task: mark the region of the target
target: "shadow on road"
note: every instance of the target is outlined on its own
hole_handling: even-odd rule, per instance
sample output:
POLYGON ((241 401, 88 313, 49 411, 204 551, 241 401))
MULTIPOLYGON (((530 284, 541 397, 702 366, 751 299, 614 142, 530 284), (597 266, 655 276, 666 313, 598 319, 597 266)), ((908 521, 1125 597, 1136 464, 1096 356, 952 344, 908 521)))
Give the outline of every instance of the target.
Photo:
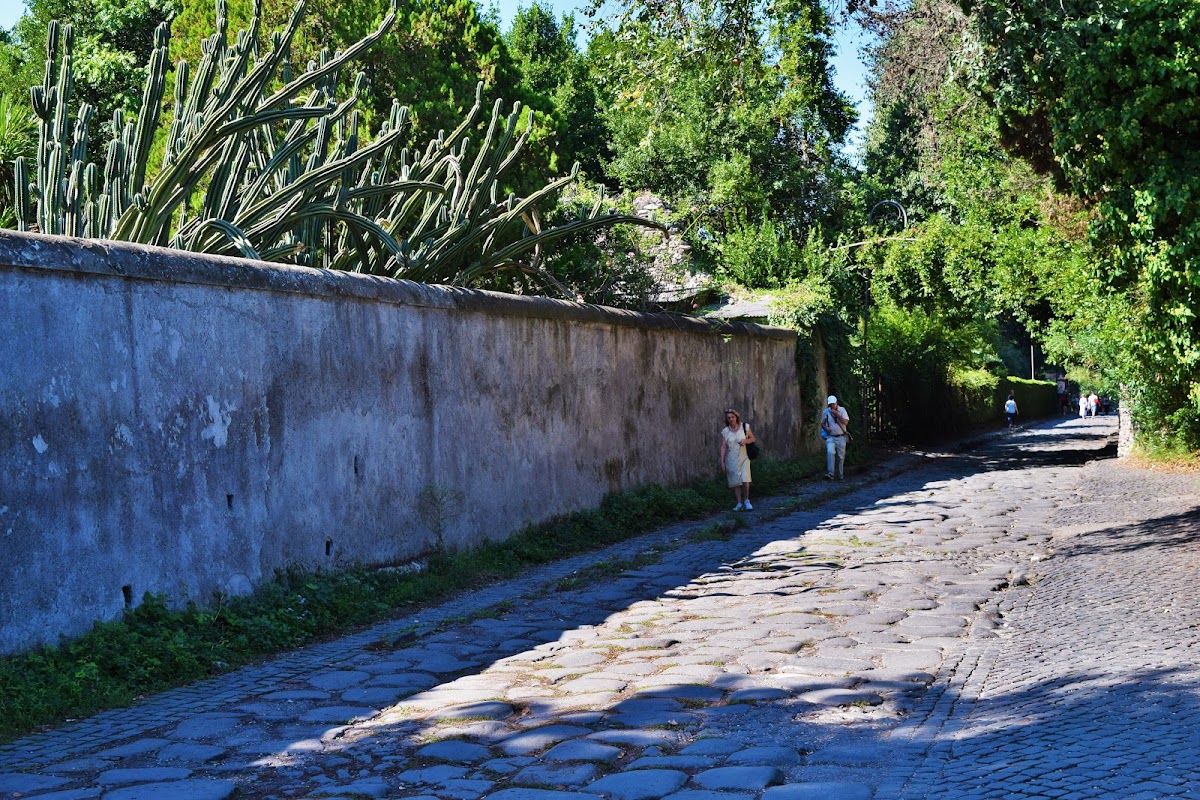
MULTIPOLYGON (((780 594, 768 588, 734 587, 723 579, 759 570, 771 575, 817 576, 844 566, 824 553, 806 553, 802 533, 791 540, 791 564, 763 557, 765 545, 778 557, 780 543, 791 538, 766 520, 728 542, 681 546, 669 554, 672 566, 666 572, 659 564, 627 571, 596 585, 519 599, 509 611, 431 634, 416 646, 381 655, 396 669, 427 670, 437 661, 459 662, 460 668, 442 674, 436 683, 386 709, 380 717, 356 726, 361 742, 343 740, 338 752, 346 756, 362 745, 398 737, 417 743, 457 737, 507 749, 500 755, 517 755, 519 748, 505 744, 513 726, 530 729, 549 724, 581 726, 604 733, 606 742, 637 747, 667 745, 673 732, 707 719, 750 712, 754 700, 778 699, 791 693, 769 688, 754 676, 726 673, 712 679, 697 668, 696 675, 617 695, 612 682, 599 681, 592 691, 541 698, 552 691, 548 685, 531 685, 528 700, 504 698, 489 686, 489 676, 502 676, 513 669, 554 662, 567 652, 583 652, 588 631, 645 604, 665 598, 726 597, 753 603, 755 597, 780 594)), ((1070 467, 1116 456, 1111 429, 1077 429, 1067 421, 990 441, 949 457, 931 458, 926 466, 876 485, 855 489, 848 501, 788 515, 790 524, 806 532, 865 510, 898 509, 911 522, 913 510, 930 505, 930 519, 946 519, 936 502, 912 499, 911 492, 988 471, 1070 467)), ((1028 699, 1014 696, 996 705, 997 720, 1012 707, 1030 703, 1039 715, 1060 714, 1064 686, 1052 682, 1028 691, 1028 699)), ((808 691, 846 686, 846 680, 794 675, 791 688, 808 691)), ((838 733, 807 722, 792 735, 817 742, 838 733)), ((617 645, 669 652, 674 642, 631 639, 617 645)), ((1007 735, 1032 723, 1023 716, 982 737, 1007 735)), ((554 678, 565 682, 588 673, 582 661, 575 676, 567 665, 554 678)), ((799 599, 822 588, 792 588, 785 594, 799 599)), ((1189 537, 1196 535, 1196 520, 1179 520, 1189 537)), ((780 644, 793 654, 802 644, 782 638, 780 644)), ((886 525, 886 514, 873 520, 886 525)), ((288 747, 271 755, 284 757, 288 747)), ((1131 546, 1138 531, 1130 531, 1131 546)))

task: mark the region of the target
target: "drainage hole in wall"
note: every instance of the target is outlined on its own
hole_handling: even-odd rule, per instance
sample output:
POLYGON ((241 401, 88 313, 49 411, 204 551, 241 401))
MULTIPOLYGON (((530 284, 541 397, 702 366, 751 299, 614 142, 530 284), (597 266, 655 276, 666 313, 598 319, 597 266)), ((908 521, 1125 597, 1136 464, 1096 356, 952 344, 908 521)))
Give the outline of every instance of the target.
POLYGON ((133 600, 132 585, 123 585, 121 589, 124 601, 125 608, 131 608, 133 604, 133 600))
POLYGON ((353 470, 356 477, 359 475, 359 460, 356 454, 353 459, 353 470))
POLYGON ((226 496, 227 510, 233 510, 233 504, 234 494, 227 494, 226 496))
POLYGON ((330 557, 332 550, 333 541, 331 538, 327 538, 325 544, 325 555, 330 557))

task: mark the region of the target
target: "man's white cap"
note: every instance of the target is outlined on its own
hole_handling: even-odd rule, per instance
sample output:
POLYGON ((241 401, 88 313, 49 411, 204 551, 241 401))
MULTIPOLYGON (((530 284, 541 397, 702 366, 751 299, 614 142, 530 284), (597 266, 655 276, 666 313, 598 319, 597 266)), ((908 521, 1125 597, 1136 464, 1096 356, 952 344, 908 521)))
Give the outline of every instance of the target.
POLYGON ((836 403, 837 402, 837 398, 835 396, 831 395, 827 398, 827 405, 836 403))

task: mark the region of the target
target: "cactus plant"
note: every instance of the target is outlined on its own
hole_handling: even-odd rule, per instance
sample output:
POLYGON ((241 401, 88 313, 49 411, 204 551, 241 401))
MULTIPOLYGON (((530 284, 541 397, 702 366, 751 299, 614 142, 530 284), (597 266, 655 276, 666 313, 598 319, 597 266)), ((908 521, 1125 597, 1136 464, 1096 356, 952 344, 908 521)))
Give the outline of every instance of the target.
POLYGON ((167 89, 168 25, 157 28, 140 110, 135 121, 115 112, 104 165, 88 162, 89 127, 94 110, 85 102, 71 115, 73 33, 70 26, 49 25, 44 84, 30 90, 40 138, 33 170, 20 159, 15 165, 18 226, 55 234, 112 239, 467 286, 500 269, 531 272, 553 283, 537 266, 544 246, 589 229, 625 222, 660 228, 658 224, 635 216, 600 214, 600 204, 567 225, 543 227, 537 206, 573 180, 578 168, 525 197, 498 196, 504 173, 514 166, 529 134, 518 104, 505 116, 497 100, 480 142, 473 141, 484 104, 480 85, 474 105, 454 131, 440 133, 421 150, 404 146, 411 134, 408 109, 396 102, 375 137, 368 136, 356 106, 366 90, 365 76, 359 72, 346 99, 336 98, 343 68, 382 37, 396 19, 395 7, 374 32, 342 53, 324 53, 295 76, 289 60, 290 45, 305 10, 301 0, 284 31, 274 32, 265 51, 260 42, 261 0, 247 29, 228 42, 225 0, 217 0, 217 31, 205 41, 194 73, 185 61, 175 66, 171 115, 159 164, 152 163, 167 89))

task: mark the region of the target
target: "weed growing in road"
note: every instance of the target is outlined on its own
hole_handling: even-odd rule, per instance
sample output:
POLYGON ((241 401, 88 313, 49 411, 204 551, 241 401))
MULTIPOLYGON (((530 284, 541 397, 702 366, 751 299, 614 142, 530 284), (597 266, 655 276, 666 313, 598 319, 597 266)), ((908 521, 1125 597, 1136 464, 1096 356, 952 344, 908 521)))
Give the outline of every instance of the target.
POLYGON ((696 543, 710 541, 727 541, 731 539, 734 532, 748 526, 744 517, 736 517, 731 519, 727 518, 718 520, 688 533, 686 538, 689 543, 696 543))
POLYGON ((654 547, 629 559, 614 560, 610 559, 594 563, 558 580, 555 585, 555 591, 561 592, 574 590, 593 583, 607 577, 614 577, 622 573, 635 570, 661 561, 663 549, 654 547))

